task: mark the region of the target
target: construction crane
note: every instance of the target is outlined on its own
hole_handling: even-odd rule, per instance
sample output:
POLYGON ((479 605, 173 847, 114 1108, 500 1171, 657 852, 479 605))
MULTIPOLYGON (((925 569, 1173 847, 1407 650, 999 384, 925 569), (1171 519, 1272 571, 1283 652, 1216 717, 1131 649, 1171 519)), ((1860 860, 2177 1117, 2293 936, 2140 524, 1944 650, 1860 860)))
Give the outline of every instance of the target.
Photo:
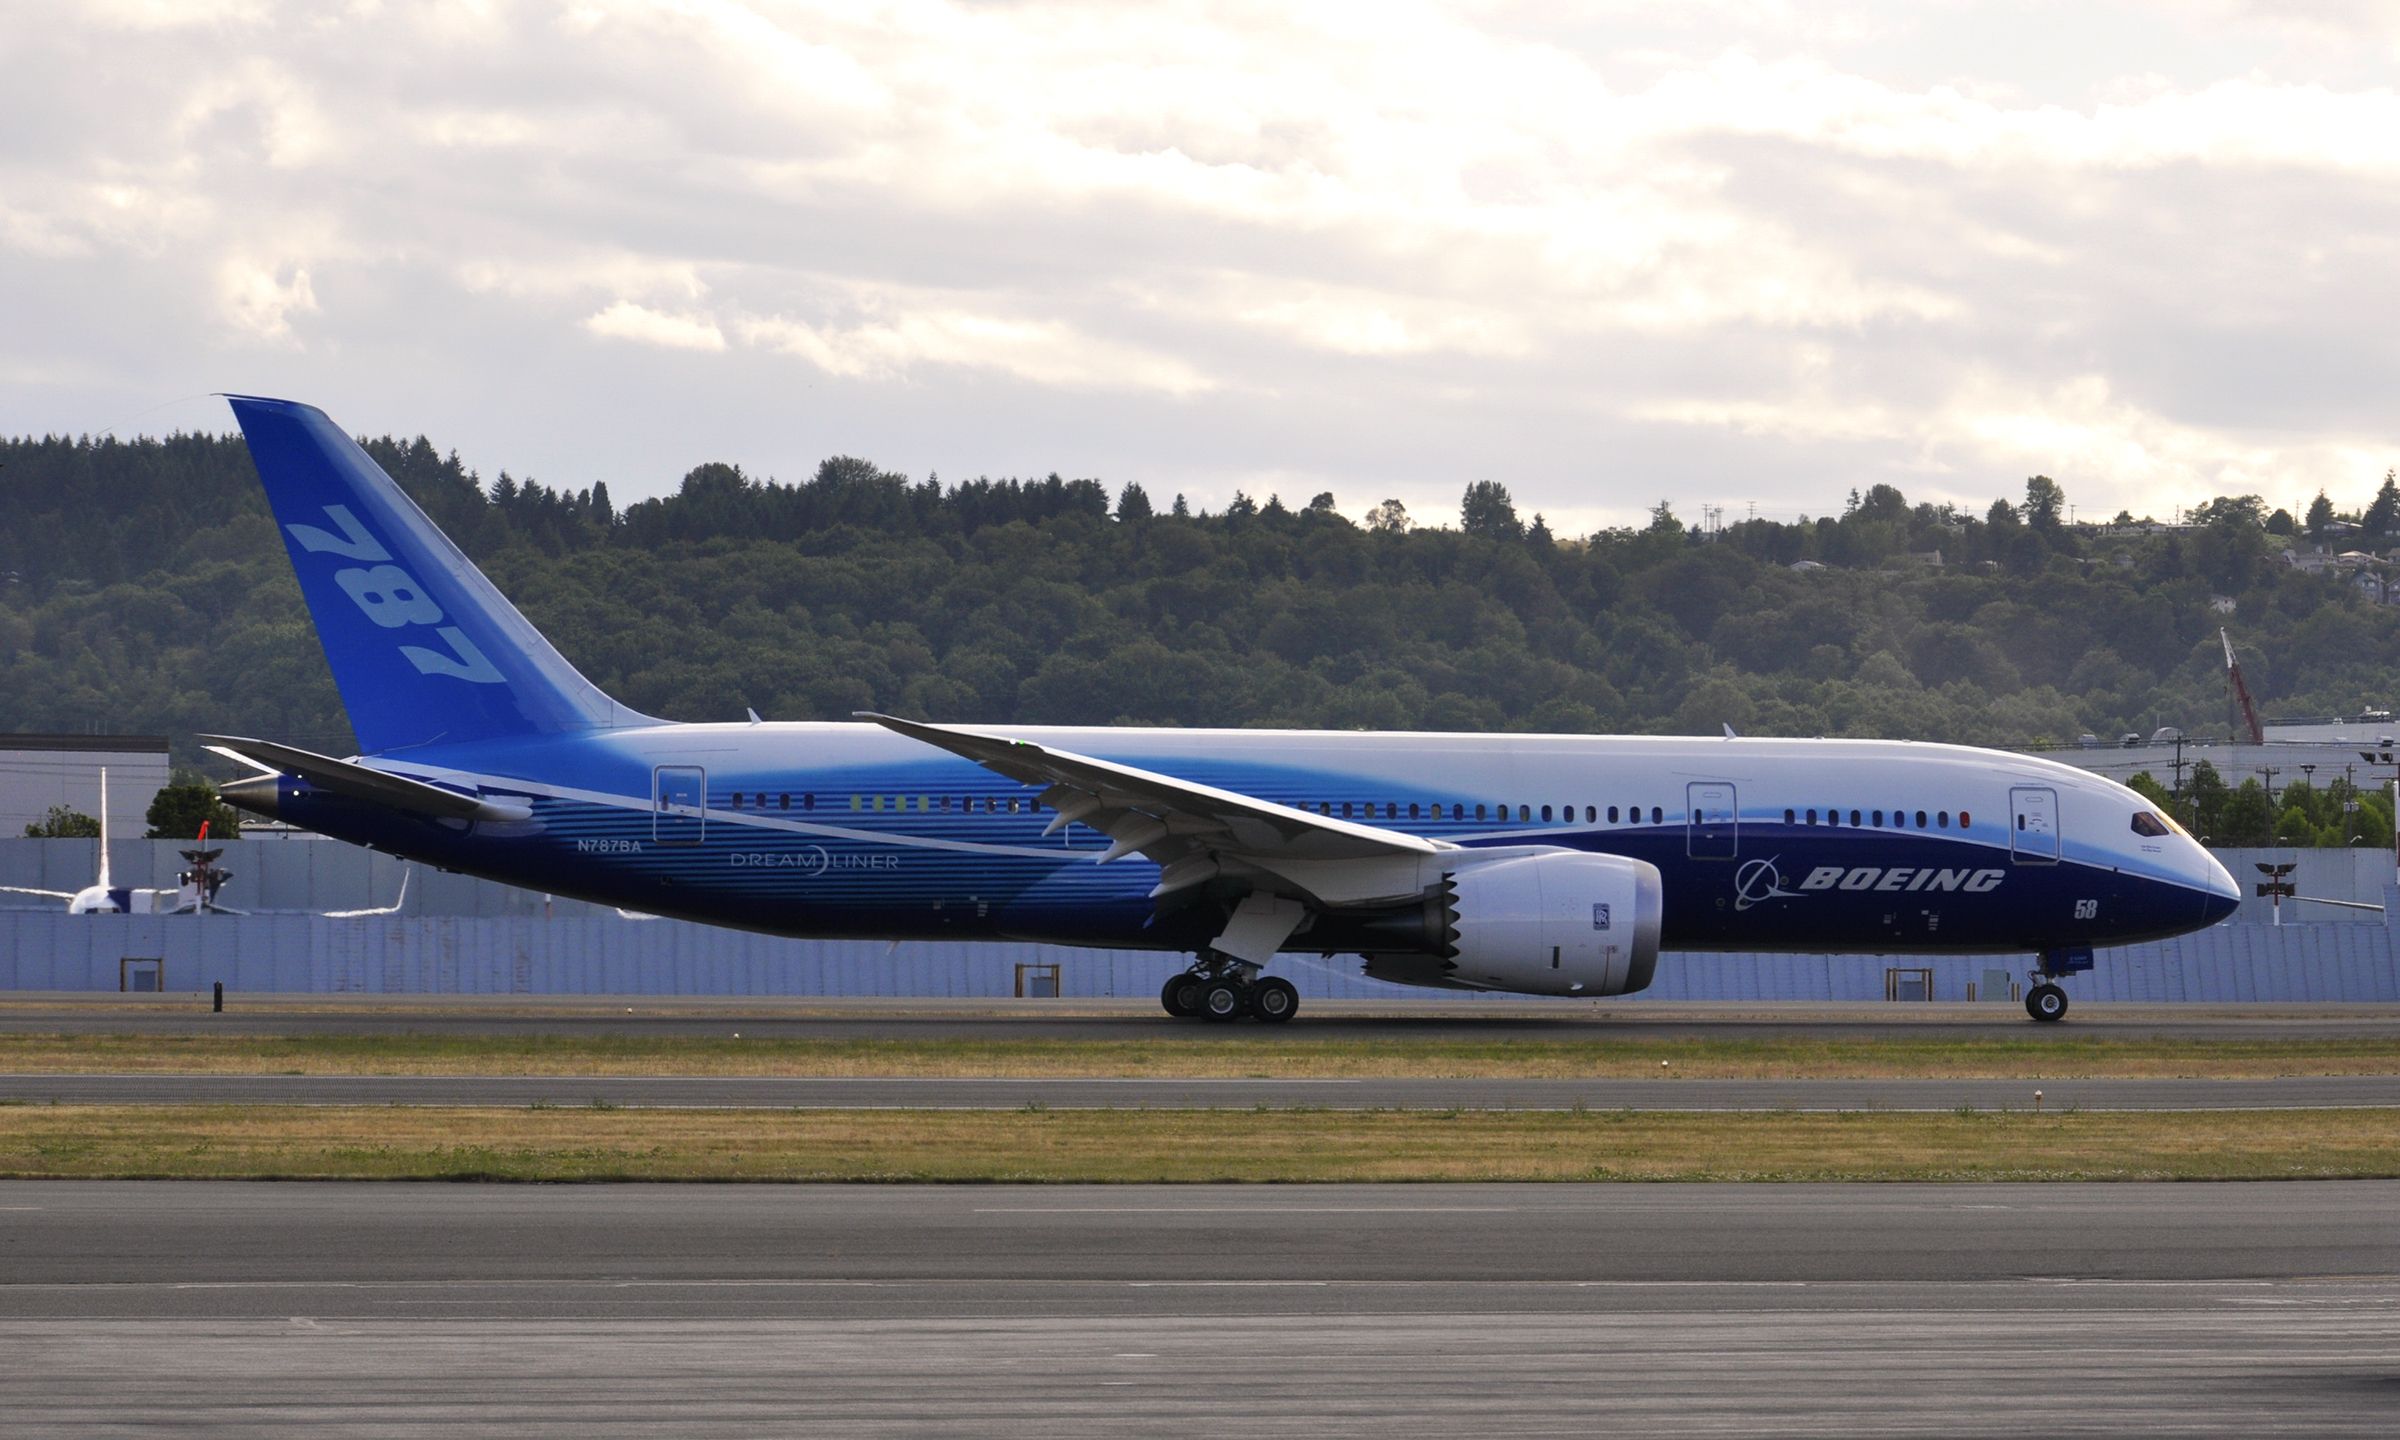
POLYGON ((2246 731, 2251 745, 2264 745, 2263 728, 2252 698, 2241 672, 2228 633, 2222 628, 2220 633, 2232 695, 2240 724, 2246 731))

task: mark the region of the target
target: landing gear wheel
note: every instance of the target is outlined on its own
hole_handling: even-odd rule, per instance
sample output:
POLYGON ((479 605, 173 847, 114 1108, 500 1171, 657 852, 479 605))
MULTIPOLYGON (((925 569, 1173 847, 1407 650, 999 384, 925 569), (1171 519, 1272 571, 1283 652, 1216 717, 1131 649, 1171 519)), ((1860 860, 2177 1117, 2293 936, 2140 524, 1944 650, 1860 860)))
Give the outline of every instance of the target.
POLYGON ((1240 1017, 1247 1008, 1247 997, 1243 987, 1229 980, 1220 979, 1207 982, 1202 988, 1199 999, 1199 1013, 1203 1019, 1213 1022, 1228 1022, 1240 1017))
POLYGON ((1167 1014, 1178 1019, 1192 1018, 1198 1014, 1199 986, 1197 978, 1188 973, 1179 973, 1169 978, 1162 988, 1160 999, 1167 1014))
POLYGON ((2026 1009, 2034 1020, 2047 1023, 2061 1020, 2069 1008, 2068 997, 2060 986, 2050 983, 2044 983, 2031 988, 2026 997, 2026 1009))
POLYGON ((1298 1008, 1299 998, 1295 987, 1281 978, 1269 977, 1258 981, 1252 990, 1250 998, 1250 1013, 1260 1021, 1266 1023, 1282 1023, 1292 1018, 1298 1008))

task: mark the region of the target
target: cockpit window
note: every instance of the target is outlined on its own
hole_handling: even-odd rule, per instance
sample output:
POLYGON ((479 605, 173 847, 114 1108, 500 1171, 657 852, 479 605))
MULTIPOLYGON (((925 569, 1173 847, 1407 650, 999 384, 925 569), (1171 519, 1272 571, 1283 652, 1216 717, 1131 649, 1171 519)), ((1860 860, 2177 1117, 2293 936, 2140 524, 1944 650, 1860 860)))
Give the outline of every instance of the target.
POLYGON ((2134 833, 2146 837, 2164 837, 2170 833, 2168 825, 2159 816, 2152 812, 2144 811, 2134 813, 2131 822, 2131 827, 2134 833))

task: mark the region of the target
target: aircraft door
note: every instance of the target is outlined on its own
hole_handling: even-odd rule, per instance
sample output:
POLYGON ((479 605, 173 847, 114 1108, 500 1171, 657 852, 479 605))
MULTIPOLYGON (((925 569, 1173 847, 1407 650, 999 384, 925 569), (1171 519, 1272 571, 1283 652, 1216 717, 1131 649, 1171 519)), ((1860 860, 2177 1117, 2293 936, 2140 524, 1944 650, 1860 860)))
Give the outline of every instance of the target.
POLYGON ((706 805, 705 769, 694 766, 662 766, 655 769, 653 824, 653 841, 662 844, 698 844, 704 837, 706 805))
POLYGON ((1732 860, 1738 855, 1738 808, 1735 786, 1726 782, 1692 782, 1687 785, 1687 856, 1697 859, 1732 860))
POLYGON ((2010 790, 2012 856, 2016 863, 2056 863, 2061 856, 2056 791, 2048 788, 2018 787, 2010 790))

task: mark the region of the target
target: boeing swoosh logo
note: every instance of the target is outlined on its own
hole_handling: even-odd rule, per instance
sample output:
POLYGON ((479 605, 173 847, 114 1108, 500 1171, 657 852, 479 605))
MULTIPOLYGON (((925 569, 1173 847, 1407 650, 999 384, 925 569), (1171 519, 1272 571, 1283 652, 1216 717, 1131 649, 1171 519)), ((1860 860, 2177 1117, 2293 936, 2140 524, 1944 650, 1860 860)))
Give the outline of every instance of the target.
POLYGON ((1783 889, 1775 859, 1758 859, 1743 864, 1736 873, 1736 896, 1733 908, 1738 912, 1777 898, 1797 898, 1799 893, 1783 889))

